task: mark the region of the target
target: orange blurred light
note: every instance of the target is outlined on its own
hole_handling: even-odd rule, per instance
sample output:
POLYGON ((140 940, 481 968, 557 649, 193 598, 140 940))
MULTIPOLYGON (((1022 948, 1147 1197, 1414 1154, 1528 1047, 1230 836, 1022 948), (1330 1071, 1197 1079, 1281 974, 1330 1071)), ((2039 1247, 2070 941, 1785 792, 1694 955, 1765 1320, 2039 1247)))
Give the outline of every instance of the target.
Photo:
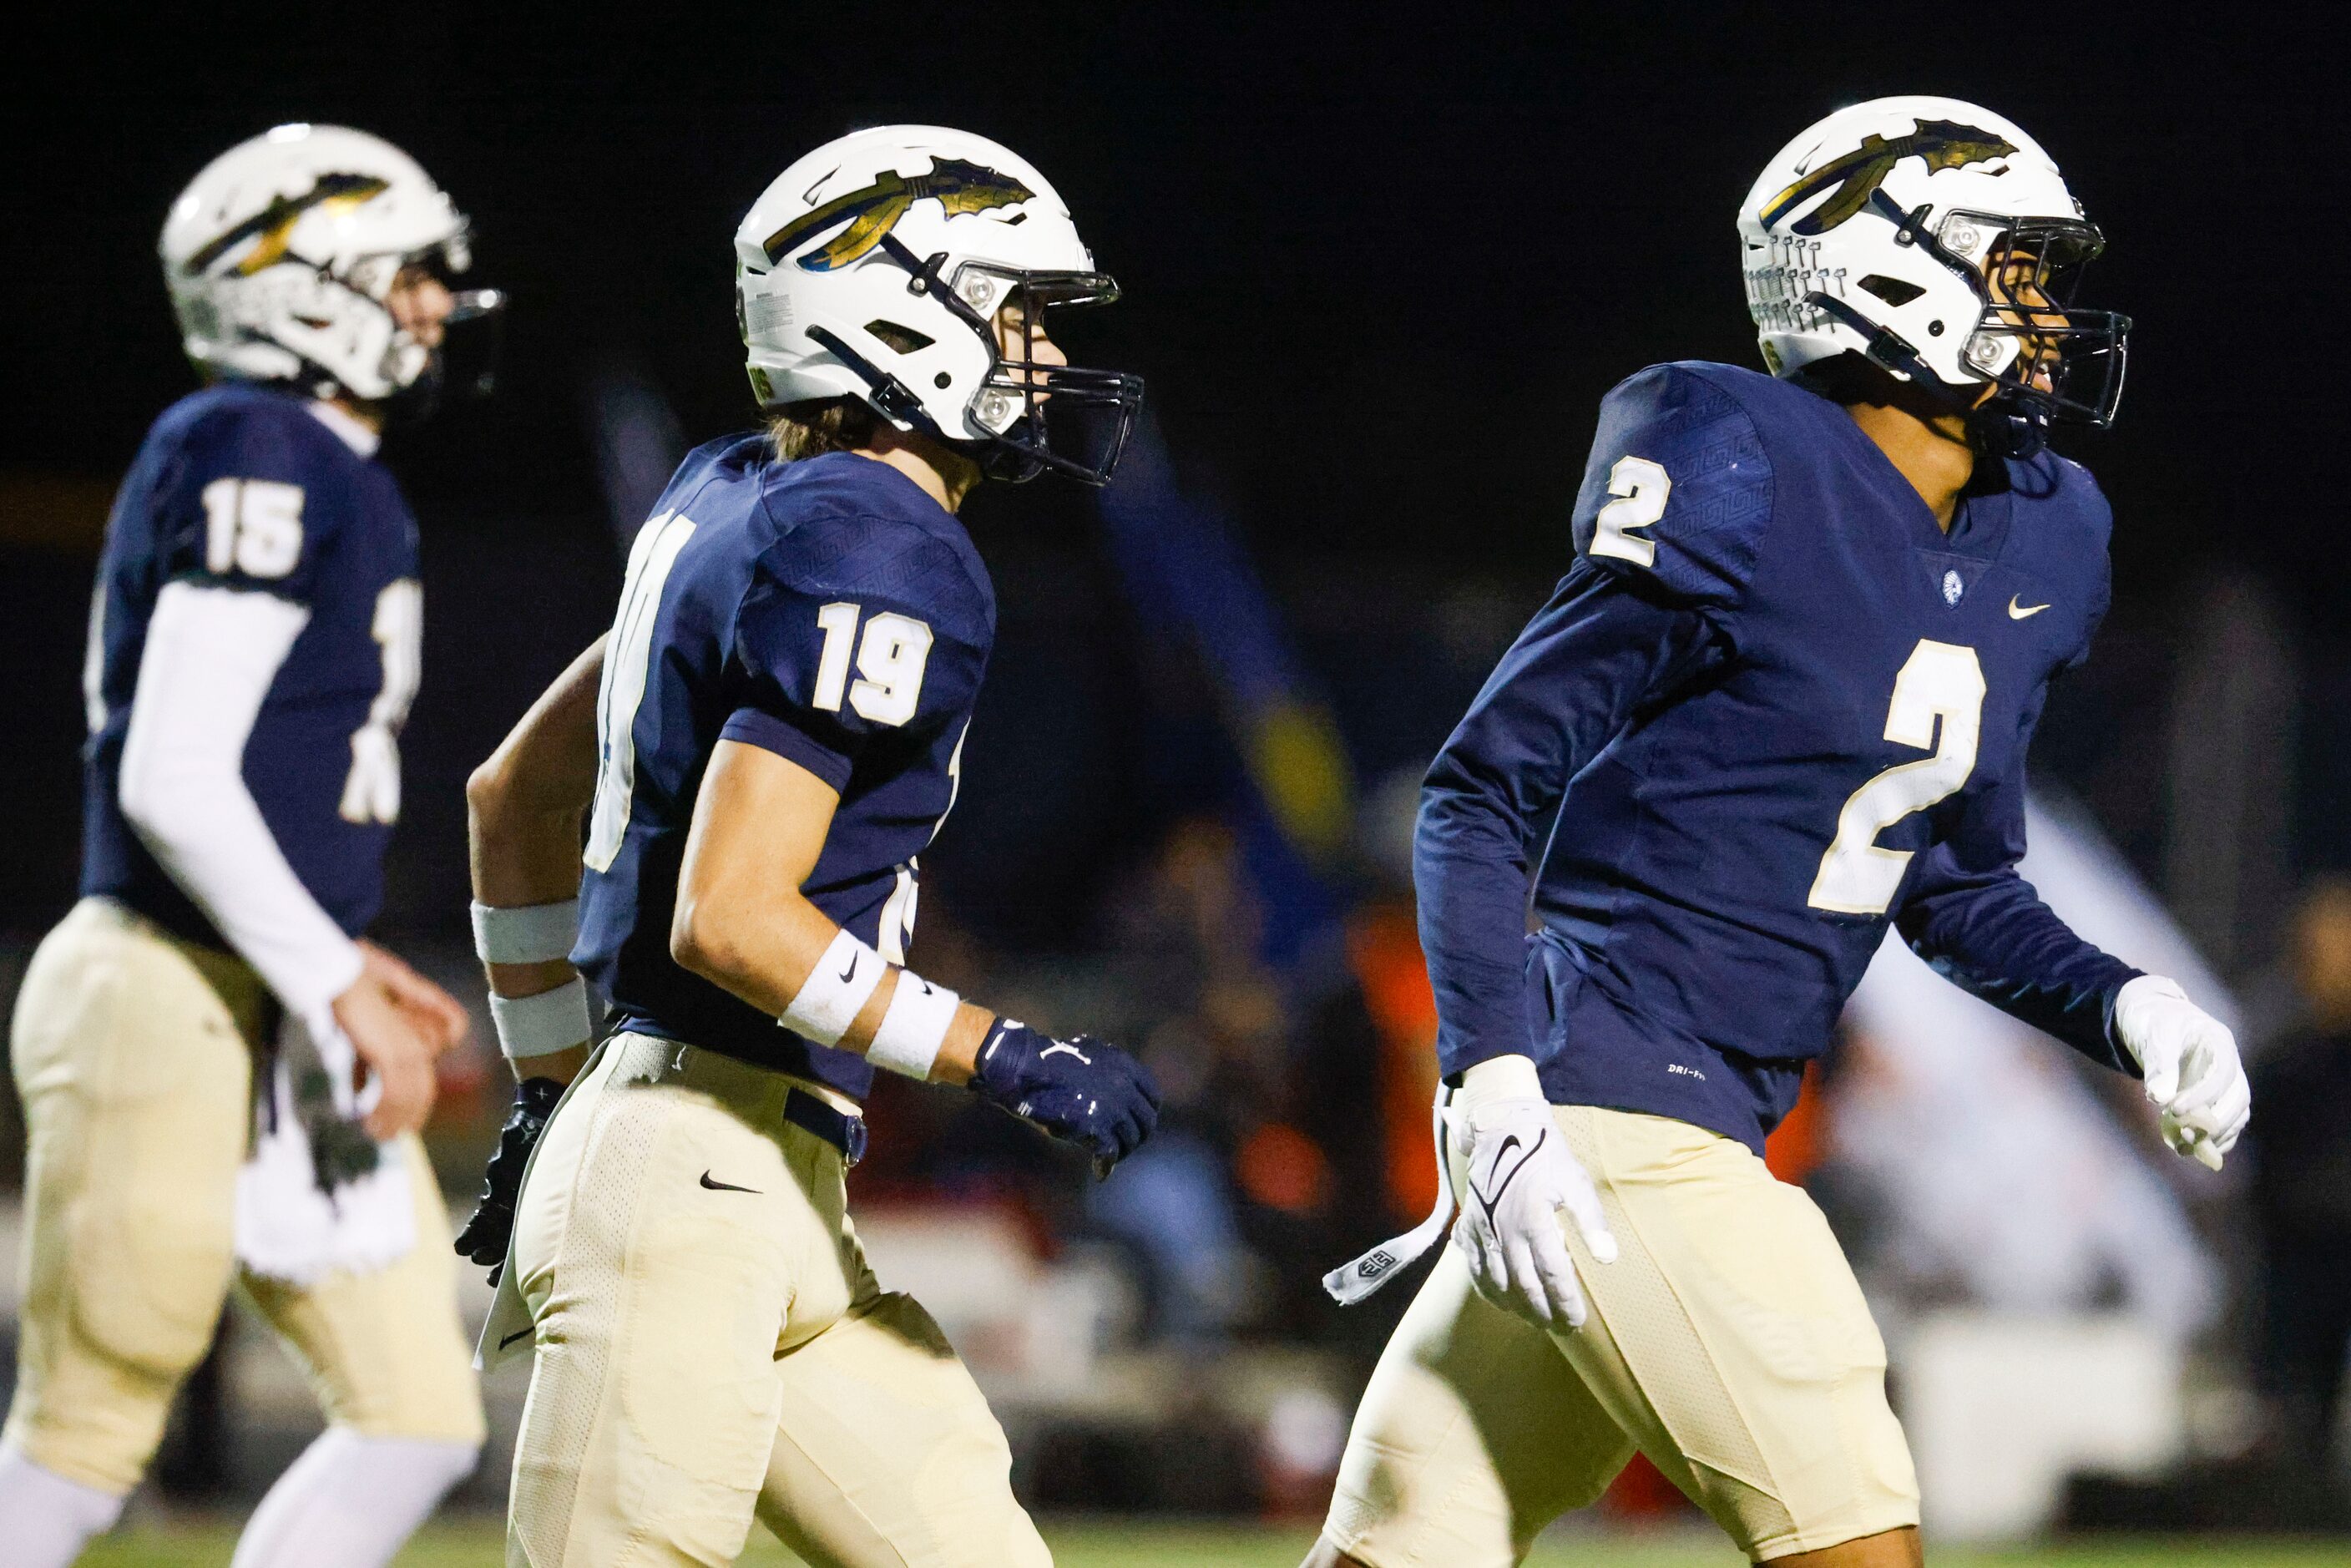
POLYGON ((1236 1160, 1236 1176, 1245 1197, 1258 1205, 1301 1216, 1319 1211, 1328 1198, 1331 1182, 1327 1160, 1319 1146, 1299 1129, 1279 1123, 1260 1125, 1243 1141, 1236 1160))

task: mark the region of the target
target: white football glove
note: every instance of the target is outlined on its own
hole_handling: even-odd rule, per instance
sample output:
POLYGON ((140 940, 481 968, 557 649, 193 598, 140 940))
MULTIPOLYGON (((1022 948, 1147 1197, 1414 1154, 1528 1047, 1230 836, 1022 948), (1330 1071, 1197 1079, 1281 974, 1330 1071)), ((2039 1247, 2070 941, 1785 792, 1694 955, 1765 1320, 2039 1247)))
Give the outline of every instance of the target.
POLYGON ((1467 1155, 1467 1178, 1453 1234, 1479 1292, 1489 1301, 1547 1330, 1581 1328, 1588 1309, 1560 1219, 1562 1210, 1574 1220, 1595 1260, 1611 1263, 1618 1253, 1594 1185, 1565 1144, 1530 1059, 1511 1054, 1468 1069, 1453 1107, 1452 1128, 1467 1155))
POLYGON ((2250 1088, 2231 1030, 2189 1001, 2179 985, 2168 978, 2144 974, 2126 983, 2116 996, 2114 1013, 2115 1035, 2142 1068, 2146 1094, 2160 1109, 2162 1134, 2171 1148, 2217 1172, 2250 1121, 2250 1088))

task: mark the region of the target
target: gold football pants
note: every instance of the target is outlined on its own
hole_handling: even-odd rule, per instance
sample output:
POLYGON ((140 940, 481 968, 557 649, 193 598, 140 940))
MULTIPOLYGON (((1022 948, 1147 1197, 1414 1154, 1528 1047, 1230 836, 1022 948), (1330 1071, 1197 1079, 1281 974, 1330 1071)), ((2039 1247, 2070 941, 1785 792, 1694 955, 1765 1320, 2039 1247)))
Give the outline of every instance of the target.
POLYGON ((1369 1568, 1485 1568, 1518 1563, 1545 1523, 1595 1500, 1638 1448, 1757 1561, 1814 1550, 1918 1522, 1917 1490, 1906 1440, 1885 1398, 1885 1348, 1848 1265, 1819 1210, 1801 1189, 1777 1181, 1746 1146, 1677 1120, 1588 1107, 1559 1107, 1555 1114, 1571 1148, 1595 1181, 1620 1254, 1600 1266, 1562 1218, 1591 1312, 1584 1328, 1551 1335, 1478 1296, 1458 1251, 1448 1244, 1381 1358, 1355 1417, 1324 1534, 1369 1568))
POLYGON ((976 1384, 927 1313, 912 1298, 879 1290, 846 1212, 842 1151, 783 1116, 795 1081, 705 1051, 626 1033, 615 1037, 543 1134, 521 1197, 513 1253, 519 1288, 535 1321, 535 1366, 514 1469, 508 1563, 539 1568, 731 1563, 743 1549, 754 1514, 818 1568, 1016 1568, 1050 1563, 1046 1548, 1009 1488, 1009 1450, 976 1384))
MULTIPOLYGON (((229 956, 177 941, 109 900, 85 899, 46 937, 28 967, 13 1018, 13 1066, 28 1132, 18 1378, 4 1436, 36 1463, 69 1480, 119 1495, 137 1485, 159 1441, 175 1389, 205 1352, 236 1270, 233 1240, 235 1181, 251 1137, 251 1080, 265 995, 251 969, 229 956)), ((370 1435, 478 1445, 484 1416, 457 1316, 447 1219, 421 1142, 406 1142, 416 1206, 416 1246, 389 1268, 363 1274, 333 1273, 308 1288, 246 1277, 246 1294, 300 1361, 329 1420, 370 1435)))

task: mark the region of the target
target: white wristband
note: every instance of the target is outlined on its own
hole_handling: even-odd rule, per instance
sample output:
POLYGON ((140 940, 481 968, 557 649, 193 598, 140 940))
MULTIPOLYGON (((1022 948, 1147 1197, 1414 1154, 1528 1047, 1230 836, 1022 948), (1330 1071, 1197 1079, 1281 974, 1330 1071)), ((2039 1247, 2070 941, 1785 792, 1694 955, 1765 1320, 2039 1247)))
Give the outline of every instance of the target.
POLYGON ((1545 1096, 1535 1062, 1524 1054, 1510 1053, 1483 1061, 1465 1070, 1456 1103, 1465 1113, 1470 1113, 1502 1100, 1543 1100, 1545 1096))
POLYGON ((509 998, 492 993, 489 1001, 494 1027, 505 1057, 516 1061, 552 1054, 587 1043, 594 1035, 588 995, 583 980, 575 975, 569 981, 549 991, 524 998, 509 998))
POLYGON ((850 1029, 886 972, 887 966, 876 951, 842 928, 837 934, 778 1020, 783 1026, 820 1045, 834 1047, 850 1029))
POLYGON ((957 994, 902 969, 893 996, 865 1057, 872 1065, 926 1082, 961 1000, 957 994))
POLYGON ((470 909, 477 955, 487 964, 526 964, 567 959, 577 939, 579 904, 576 898, 560 902, 524 906, 494 907, 474 901, 470 909))

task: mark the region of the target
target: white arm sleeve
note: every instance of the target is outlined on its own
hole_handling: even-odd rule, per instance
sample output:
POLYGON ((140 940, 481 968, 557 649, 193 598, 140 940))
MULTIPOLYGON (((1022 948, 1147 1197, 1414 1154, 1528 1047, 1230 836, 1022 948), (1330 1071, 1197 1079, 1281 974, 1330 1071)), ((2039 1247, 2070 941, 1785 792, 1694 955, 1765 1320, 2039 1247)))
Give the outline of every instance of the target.
POLYGON ((264 698, 310 613, 307 607, 261 592, 173 581, 162 589, 150 623, 127 729, 119 781, 120 809, 149 851, 292 1013, 322 1040, 333 1027, 330 1002, 360 977, 360 950, 301 883, 270 831, 242 776, 243 755, 264 698))

